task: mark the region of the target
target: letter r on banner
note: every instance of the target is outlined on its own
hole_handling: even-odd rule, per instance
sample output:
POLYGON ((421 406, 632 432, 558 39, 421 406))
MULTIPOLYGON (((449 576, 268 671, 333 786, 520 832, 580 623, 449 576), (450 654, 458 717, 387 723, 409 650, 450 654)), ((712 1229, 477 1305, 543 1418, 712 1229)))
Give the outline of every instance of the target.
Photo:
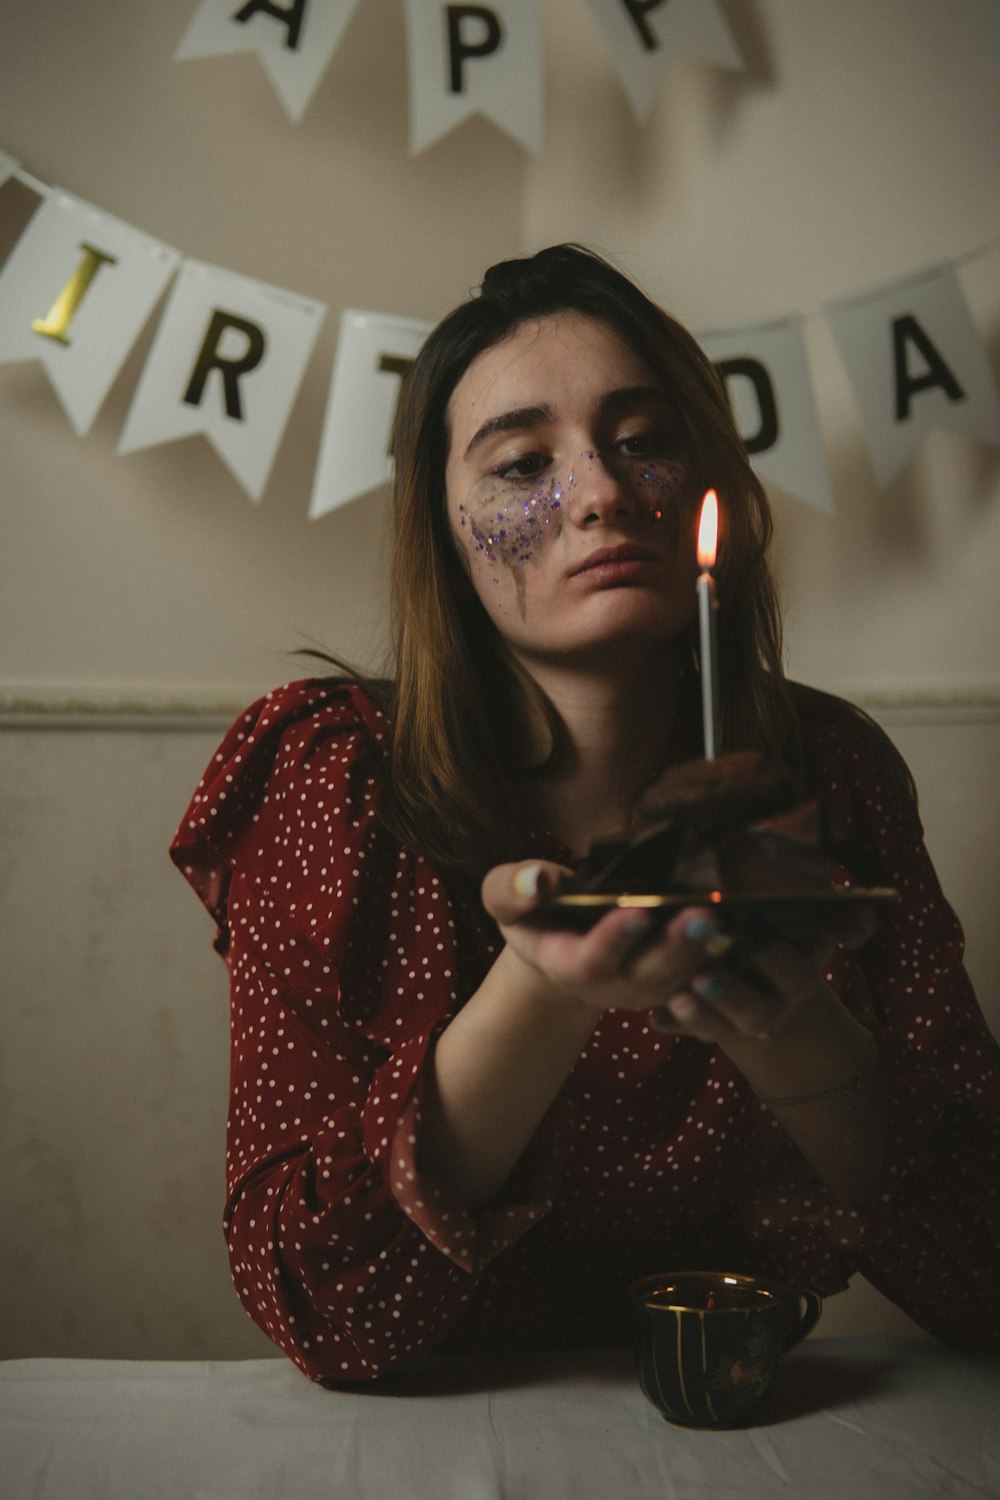
POLYGON ((323 305, 217 267, 185 260, 162 317, 139 382, 118 447, 122 455, 200 433, 211 443, 246 493, 254 500, 260 500, 325 310, 323 305))
POLYGON ((201 401, 209 375, 213 369, 219 370, 222 378, 227 417, 237 420, 243 419, 238 379, 260 365, 265 353, 266 340, 263 330, 256 324, 235 314, 214 310, 183 399, 189 405, 197 406, 201 401), (228 330, 234 330, 245 337, 245 346, 238 356, 223 356, 221 347, 228 330))
POLYGON ((450 91, 455 94, 463 92, 463 66, 465 59, 472 57, 482 58, 496 52, 502 43, 503 31, 500 20, 495 11, 484 6, 450 4, 446 6, 447 17, 450 91), (481 23, 483 28, 476 43, 463 36, 463 22, 469 18, 481 23))

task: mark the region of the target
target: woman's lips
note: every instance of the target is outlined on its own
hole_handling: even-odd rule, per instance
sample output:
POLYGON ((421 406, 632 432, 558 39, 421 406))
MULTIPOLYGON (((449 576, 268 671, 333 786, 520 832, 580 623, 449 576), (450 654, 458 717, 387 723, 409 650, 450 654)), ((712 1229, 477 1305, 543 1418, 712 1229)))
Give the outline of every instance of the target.
POLYGON ((625 582, 640 576, 660 560, 657 554, 648 549, 630 545, 624 545, 619 547, 600 549, 589 555, 570 575, 604 583, 625 582))

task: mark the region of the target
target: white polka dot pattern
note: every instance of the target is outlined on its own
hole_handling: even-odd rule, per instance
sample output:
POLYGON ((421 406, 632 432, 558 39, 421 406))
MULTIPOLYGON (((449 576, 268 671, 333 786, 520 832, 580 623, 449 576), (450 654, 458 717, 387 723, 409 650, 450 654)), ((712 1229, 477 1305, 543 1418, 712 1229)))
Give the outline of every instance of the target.
POLYGON ((662 1036, 642 1014, 607 1013, 498 1203, 474 1215, 417 1168, 421 1076, 438 1034, 490 967, 499 939, 484 917, 417 856, 395 844, 378 818, 383 718, 359 688, 301 681, 266 696, 236 722, 200 783, 171 850, 174 859, 214 916, 231 977, 232 1061, 225 1224, 236 1291, 253 1319, 310 1377, 332 1383, 367 1380, 431 1348, 615 1342, 625 1339, 623 1288, 633 1276, 680 1263, 763 1271, 833 1293, 858 1269, 933 1331, 958 1339, 1000 1341, 1000 1301, 989 1280, 1000 1238, 1000 1063, 961 968, 961 933, 936 884, 913 805, 894 790, 879 741, 837 714, 810 728, 835 808, 902 893, 893 915, 859 959, 837 953, 830 981, 877 1036, 890 1108, 890 1154, 877 1207, 866 1215, 839 1207, 725 1057, 691 1040, 662 1036))

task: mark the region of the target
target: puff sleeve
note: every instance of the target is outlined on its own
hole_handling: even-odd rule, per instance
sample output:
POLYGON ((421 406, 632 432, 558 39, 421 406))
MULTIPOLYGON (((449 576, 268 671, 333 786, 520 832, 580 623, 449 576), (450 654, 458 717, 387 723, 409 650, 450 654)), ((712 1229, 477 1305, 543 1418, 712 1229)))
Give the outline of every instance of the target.
POLYGON ((230 968, 232 1055, 225 1225, 235 1289, 251 1317, 311 1378, 339 1383, 369 1379, 435 1345, 460 1320, 489 1261, 518 1237, 551 1203, 544 1167, 519 1174, 519 1197, 473 1215, 420 1173, 415 1159, 422 1069, 444 1025, 492 961, 495 939, 478 913, 453 901, 433 868, 392 839, 380 821, 382 714, 354 685, 305 682, 279 690, 253 706, 229 732, 199 786, 172 846, 172 857, 217 921, 217 945, 230 968))

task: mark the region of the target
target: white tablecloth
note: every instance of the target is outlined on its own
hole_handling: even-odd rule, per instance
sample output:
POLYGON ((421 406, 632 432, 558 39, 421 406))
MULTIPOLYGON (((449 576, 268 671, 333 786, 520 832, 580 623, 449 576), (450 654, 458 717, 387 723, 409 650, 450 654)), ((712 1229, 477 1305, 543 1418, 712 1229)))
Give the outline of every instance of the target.
POLYGON ((283 1360, 220 1363, 29 1360, 0 1362, 0 1494, 4 1500, 311 1500, 655 1500, 748 1500, 783 1495, 792 1500, 913 1500, 918 1497, 1000 1496, 1000 1358, 963 1356, 924 1338, 891 1340, 810 1340, 786 1358, 765 1419, 756 1428, 724 1432, 687 1431, 667 1424, 639 1393, 628 1354, 610 1351, 483 1360, 439 1358, 365 1391, 335 1392, 314 1386, 283 1360))

